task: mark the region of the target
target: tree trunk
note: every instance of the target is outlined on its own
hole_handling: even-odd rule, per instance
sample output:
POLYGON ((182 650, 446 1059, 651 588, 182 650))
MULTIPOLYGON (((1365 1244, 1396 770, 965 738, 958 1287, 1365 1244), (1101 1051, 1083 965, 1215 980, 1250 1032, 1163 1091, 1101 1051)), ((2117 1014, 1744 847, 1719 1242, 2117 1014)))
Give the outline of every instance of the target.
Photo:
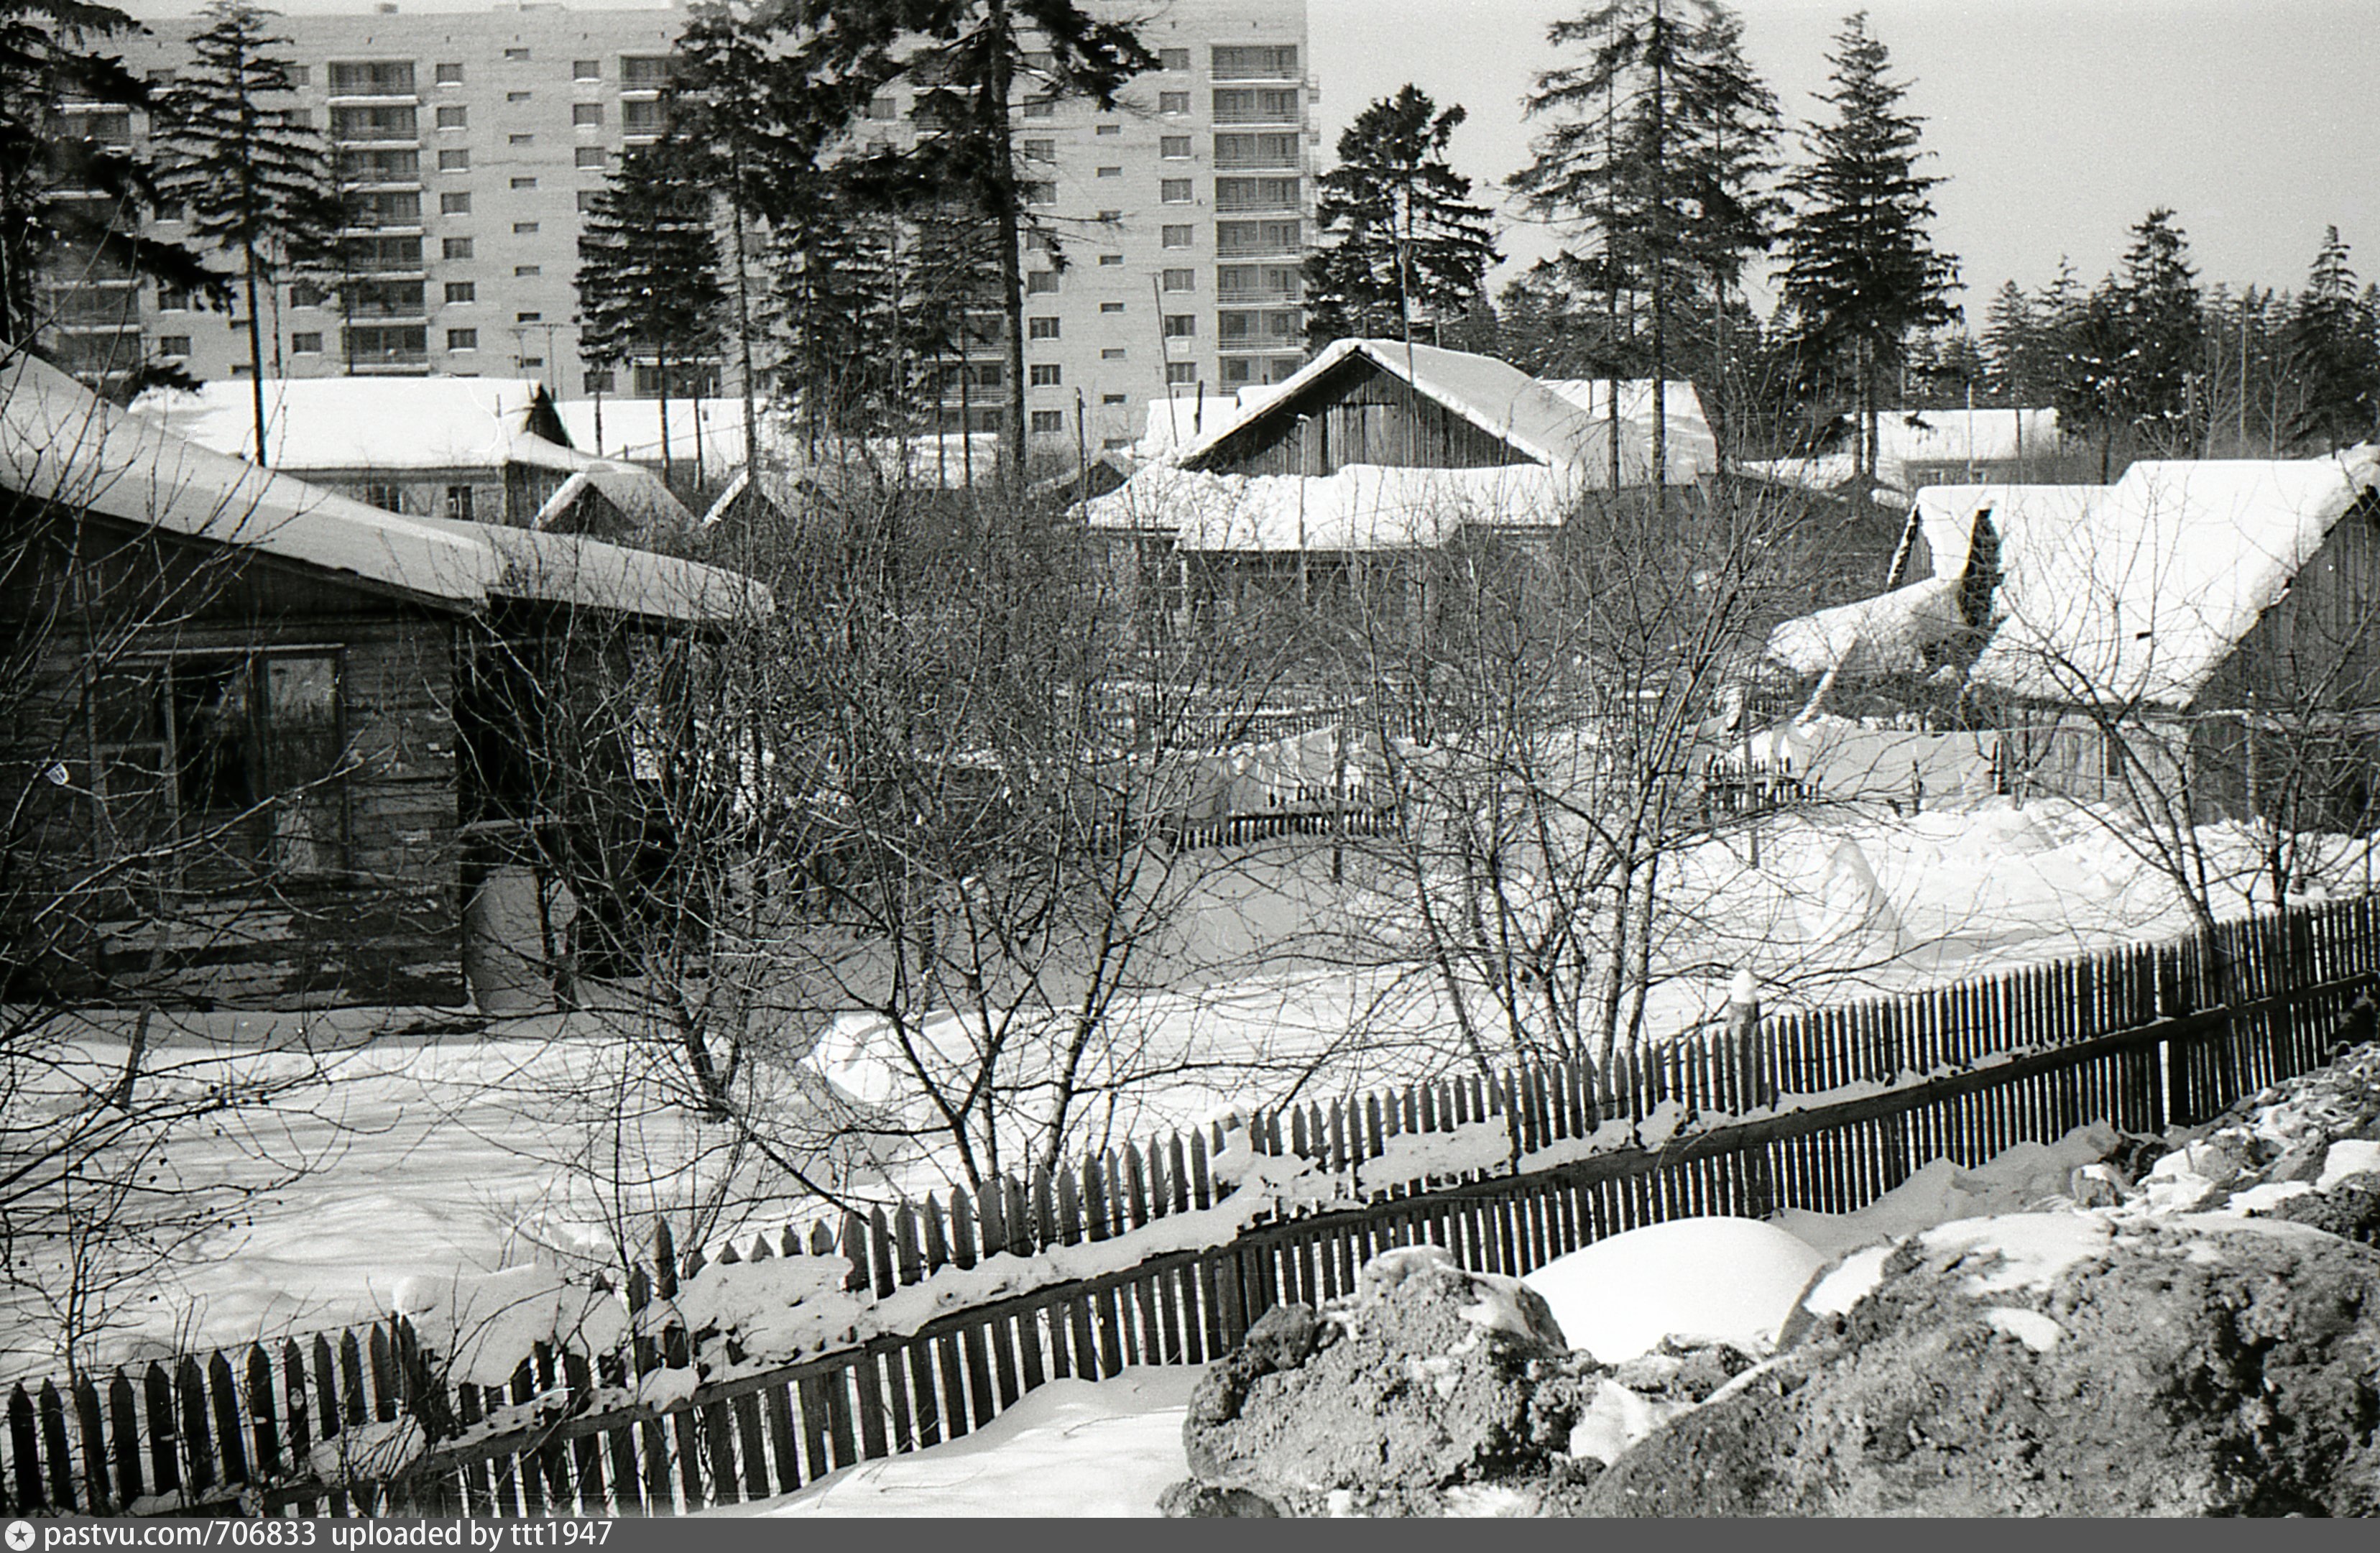
POLYGON ((261 372, 261 343, 253 245, 243 244, 245 289, 248 309, 247 331, 250 352, 250 381, 256 446, 255 461, 261 467, 269 467, 265 408, 261 372))
POLYGON ((747 441, 745 467, 748 481, 756 482, 759 442, 748 287, 748 268, 746 256, 747 229, 739 152, 735 164, 735 183, 732 194, 734 264, 736 290, 736 315, 741 359, 743 424, 747 441))

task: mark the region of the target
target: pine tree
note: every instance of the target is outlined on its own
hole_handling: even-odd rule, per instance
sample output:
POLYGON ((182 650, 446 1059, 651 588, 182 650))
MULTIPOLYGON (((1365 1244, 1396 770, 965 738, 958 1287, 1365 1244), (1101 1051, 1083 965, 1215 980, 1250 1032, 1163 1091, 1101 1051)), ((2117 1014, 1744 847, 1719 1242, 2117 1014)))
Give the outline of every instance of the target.
POLYGON ((2010 279, 1996 293, 1986 317, 1982 346, 1988 363, 1987 383, 1993 397, 2020 406, 2029 403, 2034 390, 2033 365, 2041 323, 2032 299, 2010 279))
POLYGON ((1909 88, 1888 79, 1889 53, 1868 30, 1864 11, 1849 18, 1829 59, 1833 90, 1819 98, 1835 108, 1834 122, 1806 130, 1813 159, 1787 180, 1801 206, 1784 235, 1787 261, 1782 290, 1810 346, 1821 355, 1847 356, 1859 414, 1861 477, 1874 483, 1878 387, 1883 372, 1898 364, 1910 334, 1950 320, 1948 297, 1957 285, 1955 258, 1935 252, 1926 229, 1935 212, 1926 193, 1943 180, 1917 173, 1922 120, 1899 107, 1909 88))
POLYGON ((0 341, 57 358, 69 369, 112 380, 118 392, 136 392, 146 381, 188 381, 179 373, 133 360, 74 360, 55 329, 61 309, 100 302, 115 293, 93 286, 91 281, 143 278, 218 299, 227 294, 196 250, 140 233, 160 202, 152 167, 130 140, 128 116, 151 107, 150 89, 103 46, 140 29, 123 11, 80 0, 0 0, 0 341), (110 115, 127 126, 123 137, 100 126, 110 115), (67 101, 87 106, 71 115, 59 111, 67 101))
POLYGON ((685 382, 698 399, 704 376, 698 369, 719 354, 725 294, 721 285, 709 191, 694 178, 681 147, 667 138, 627 152, 594 198, 578 243, 581 262, 577 276, 582 351, 590 362, 607 366, 651 358, 659 382, 664 479, 671 479, 668 407, 673 381, 685 382))
POLYGON ((905 76, 917 88, 915 113, 923 132, 907 150, 888 150, 861 159, 860 186, 871 202, 929 210, 955 198, 972 205, 992 228, 1006 334, 1004 454, 1014 471, 1022 472, 1026 452, 1023 238, 1045 226, 1026 208, 1014 117, 1017 103, 1081 96, 1111 110, 1124 83, 1159 64, 1128 24, 1100 20, 1072 0, 909 0, 895 6, 874 0, 783 0, 790 73, 806 85, 807 99, 788 115, 798 123, 848 127, 880 89, 905 76))
MULTIPOLYGON (((1535 145, 1535 160, 1509 183, 1539 215, 1577 226, 1607 300, 1607 338, 1622 338, 1622 300, 1645 299, 1644 358, 1658 379, 1670 376, 1670 340, 1684 311, 1724 321, 1727 293, 1752 255, 1767 249, 1779 206, 1767 188, 1778 128, 1778 103, 1741 55, 1741 19, 1713 0, 1614 0, 1548 30, 1549 43, 1589 49, 1586 63, 1543 72, 1524 105, 1527 114, 1561 115, 1535 145)), ((1666 458, 1666 416, 1655 394, 1654 464, 1660 470, 1666 458)), ((1722 331, 1713 328, 1714 358, 1726 354, 1722 331)), ((1610 377, 1621 376, 1617 351, 1610 377)))
POLYGON ((2357 292, 2348 248, 2335 225, 2327 228, 2305 288, 2291 310, 2285 346, 2306 399, 2289 428, 2293 443, 2326 451, 2372 438, 2380 419, 2380 317, 2376 319, 2368 296, 2357 292))
POLYGON ((1466 116, 1459 103, 1439 112, 1429 96, 1409 83, 1392 96, 1376 101, 1360 114, 1337 142, 1338 164, 1320 178, 1316 217, 1320 244, 1305 264, 1309 342, 1316 345, 1352 335, 1413 339, 1416 318, 1430 327, 1433 342, 1441 344, 1444 328, 1472 307, 1487 270, 1498 261, 1488 208, 1470 199, 1471 180, 1447 164, 1450 136, 1466 116))
POLYGON ((263 301, 276 297, 278 285, 296 273, 326 270, 334 256, 343 213, 325 145, 315 131, 287 108, 265 103, 292 91, 288 64, 269 51, 289 42, 269 32, 271 13, 238 0, 215 0, 205 14, 209 24, 189 39, 194 63, 158 102, 167 164, 159 180, 164 195, 184 204, 194 234, 238 261, 236 281, 244 288, 257 463, 270 465, 264 402, 263 301))

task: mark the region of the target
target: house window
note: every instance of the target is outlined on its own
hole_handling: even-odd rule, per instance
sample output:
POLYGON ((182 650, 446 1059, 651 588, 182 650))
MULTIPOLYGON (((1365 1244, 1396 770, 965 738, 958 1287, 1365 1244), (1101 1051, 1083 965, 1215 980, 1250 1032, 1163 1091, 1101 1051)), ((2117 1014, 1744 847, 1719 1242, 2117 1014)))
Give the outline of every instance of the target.
POLYGON ((1061 338, 1061 320, 1056 317, 1034 317, 1027 320, 1027 339, 1032 340, 1049 340, 1061 338))
POLYGON ((442 239, 442 257, 447 261, 468 260, 473 257, 473 238, 466 237, 451 237, 442 239))
POLYGON ((1190 203, 1193 199, 1193 180, 1185 178, 1176 179, 1160 179, 1160 201, 1166 203, 1190 203))
POLYGON ((1166 136, 1160 138, 1160 154, 1162 158, 1172 160, 1186 160, 1192 156, 1192 138, 1188 136, 1166 136))
POLYGON ((1161 246, 1168 249, 1184 249, 1195 246, 1194 227, 1186 224, 1168 224, 1161 228, 1161 246))
POLYGON ((572 69, 574 81, 601 80, 600 61, 595 59, 579 59, 574 61, 572 69))
POLYGON ((1196 363, 1184 361, 1166 363, 1166 380, 1169 385, 1195 383, 1197 380, 1196 363))
POLYGON ((575 127, 599 127, 603 123, 602 105, 599 103, 581 103, 573 104, 572 120, 575 127))
POLYGON ((468 171, 470 166, 470 153, 468 148, 440 150, 438 153, 438 170, 442 172, 454 172, 468 171))
POLYGON ((434 67, 434 79, 437 85, 460 85, 464 80, 464 66, 458 62, 437 63, 434 67))
POLYGON ((444 283, 443 300, 448 305, 470 304, 476 302, 476 283, 468 281, 444 283))
POLYGON ((1062 367, 1057 364, 1041 363, 1032 365, 1028 368, 1030 387, 1053 387, 1062 385, 1062 367))
POLYGON ((295 354, 320 354, 322 350, 322 334, 319 332, 293 332, 290 337, 291 351, 295 354))
POLYGON ((536 176, 515 176, 510 179, 510 188, 516 191, 534 189, 539 186, 536 176))
POLYGON ((1054 271, 1033 271, 1026 275, 1026 295, 1046 295, 1056 294, 1059 290, 1059 273, 1054 271))
POLYGON ((474 328, 453 328, 446 331, 446 346, 449 351, 474 351, 478 349, 478 331, 474 328))
POLYGON ((1187 72, 1191 67, 1191 52, 1185 48, 1167 48, 1159 51, 1160 69, 1167 72, 1187 72))
POLYGON ((1162 271, 1161 288, 1167 292, 1189 292, 1195 290, 1196 271, 1188 268, 1169 268, 1162 271))
POLYGON ((440 214, 444 215, 468 214, 471 210, 471 195, 469 191, 449 191, 440 194, 440 214))
POLYGON ((1064 412, 1060 410, 1036 410, 1029 413, 1029 431, 1038 434, 1062 433, 1064 430, 1064 412))
POLYGON ((188 357, 191 352, 191 336, 185 334, 176 335, 159 335, 157 345, 159 354, 167 357, 188 357))
POLYGON ((598 146, 580 146, 575 150, 575 164, 578 169, 602 170, 606 166, 607 153, 604 148, 598 146))
POLYGON ((474 488, 467 484, 447 486, 444 491, 443 516, 450 520, 472 522, 474 515, 474 488))
POLYGON ((1162 334, 1169 338, 1187 338, 1196 336, 1196 315, 1193 314, 1170 314, 1163 317, 1162 334))
POLYGON ((460 129, 468 127, 468 110, 463 104, 447 104, 436 108, 435 121, 438 129, 460 129))
POLYGON ((1184 91, 1160 92, 1159 113, 1165 115, 1185 115, 1189 114, 1191 93, 1184 91))

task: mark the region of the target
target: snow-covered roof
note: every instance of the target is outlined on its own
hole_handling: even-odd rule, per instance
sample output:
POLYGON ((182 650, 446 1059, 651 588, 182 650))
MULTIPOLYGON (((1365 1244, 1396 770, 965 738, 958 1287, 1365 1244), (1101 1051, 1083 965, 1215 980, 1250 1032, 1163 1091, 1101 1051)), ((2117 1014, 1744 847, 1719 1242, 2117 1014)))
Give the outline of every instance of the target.
MULTIPOLYGON (((1662 397, 1670 485, 1693 484, 1700 472, 1718 468, 1718 444, 1694 384, 1688 381, 1668 381, 1662 397)), ((1654 379, 1621 380, 1618 403, 1623 454, 1639 446, 1649 467, 1654 379)), ((1540 380, 1548 391, 1586 412, 1593 419, 1609 427, 1612 386, 1607 380, 1540 380)))
POLYGON ((2050 699, 2185 706, 2324 542, 2333 526, 2362 495, 2380 486, 2380 449, 2368 444, 2332 455, 2296 461, 2157 461, 2136 463, 2111 487, 2092 489, 2094 499, 2056 512, 2013 503, 2007 520, 1994 513, 2000 543, 1994 633, 1973 671, 1973 680, 2015 695, 2050 699))
MULTIPOLYGON (((339 470, 401 470, 494 467, 516 461, 570 467, 552 455, 570 453, 535 433, 534 421, 545 391, 536 380, 431 377, 271 379, 264 383, 268 461, 273 468, 303 473, 339 470)), ((136 399, 133 408, 200 446, 252 460, 256 443, 250 382, 217 381, 192 392, 155 389, 136 399)))
POLYGON ((1326 477, 1216 475, 1161 464, 1145 467, 1120 489, 1083 504, 1081 511, 1090 528, 1167 534, 1185 552, 1374 551, 1439 546, 1463 527, 1549 529, 1559 528, 1578 500, 1583 485, 1580 470, 1525 465, 1452 469, 1349 465, 1326 477))
MULTIPOLYGON (((1877 417, 1876 479, 1882 485, 1899 492, 1912 490, 1912 465, 1924 468, 1949 464, 2003 465, 2050 454, 2058 448, 2060 436, 2055 409, 1979 407, 1974 409, 1888 411, 1877 417)), ((1858 472, 1856 455, 1849 450, 1802 457, 1742 461, 1732 467, 1740 475, 1831 493, 1852 480, 1858 472)))
POLYGON ((1130 450, 1135 459, 1150 460, 1169 458, 1204 441, 1208 431, 1236 421, 1248 412, 1276 397, 1284 384, 1245 385, 1233 390, 1211 390, 1200 394, 1180 394, 1148 401, 1143 432, 1130 450))
POLYGON ((765 588, 735 573, 576 536, 395 515, 315 487, 286 472, 267 470, 179 435, 156 418, 117 410, 55 369, 21 354, 0 368, 0 485, 27 496, 74 505, 114 519, 280 559, 459 610, 477 611, 497 597, 573 604, 664 620, 717 621, 771 607, 765 588))
POLYGON ((1585 412, 1518 368, 1493 358, 1390 340, 1351 338, 1334 341, 1266 398, 1215 426, 1179 456, 1183 466, 1195 467, 1232 433, 1273 413, 1293 412, 1294 405, 1319 380, 1351 358, 1362 357, 1427 397, 1537 461, 1549 466, 1587 462, 1602 445, 1602 431, 1585 412))
POLYGON ((1961 625, 1957 604, 1958 585, 1956 576, 1929 576, 1889 592, 1827 609, 1784 622, 1770 633, 1763 657, 1796 674, 1818 674, 1839 667, 1847 672, 1871 673, 1912 673, 1922 668, 1924 649, 1954 634, 1961 625))
MULTIPOLYGON (((609 457, 652 464, 662 462, 662 403, 659 399, 606 397, 600 401, 592 399, 557 400, 555 408, 574 447, 609 457)), ((667 405, 669 461, 693 468, 699 446, 702 480, 725 479, 747 463, 744 404, 740 396, 697 399, 672 398, 667 405)), ((756 405, 764 453, 776 451, 780 441, 771 419, 775 412, 768 400, 756 405)))
POLYGON ((1955 579, 1964 572, 1978 515, 1990 514, 1994 531, 2004 543, 2026 544, 2033 530, 2063 534, 2078 523, 2107 488, 2089 485, 1976 484, 1925 487, 1914 494, 1909 520, 1926 543, 1933 576, 1955 579))

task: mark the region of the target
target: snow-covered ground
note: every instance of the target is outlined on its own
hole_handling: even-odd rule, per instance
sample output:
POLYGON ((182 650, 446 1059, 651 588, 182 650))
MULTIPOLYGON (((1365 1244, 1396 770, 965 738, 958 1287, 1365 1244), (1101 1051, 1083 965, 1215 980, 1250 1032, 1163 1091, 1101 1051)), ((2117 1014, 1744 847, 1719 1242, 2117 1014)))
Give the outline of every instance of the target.
MULTIPOLYGON (((245 1188, 139 1299, 118 1309, 85 1351, 107 1362, 337 1326, 385 1310, 400 1279, 642 1246, 656 1207, 685 1222, 690 1205, 724 1204, 715 1232, 810 1221, 797 1193, 722 1150, 723 1132, 655 1100, 625 1045, 582 1016, 500 1021, 484 1033, 402 1034, 421 1011, 351 1011, 332 1015, 188 1015, 159 1030, 179 1085, 249 1089, 279 1074, 293 1086, 269 1108, 226 1110, 212 1135, 193 1135, 154 1168, 205 1189, 245 1188)), ((2185 930, 2182 905, 2105 824, 2070 805, 1984 800, 1901 819, 1844 809, 1766 822, 1757 868, 1742 836, 1688 854, 1670 874, 1672 898, 1697 906, 1701 923, 1688 950, 1718 965, 1663 985, 1651 1002, 1649 1028, 1682 1030, 1716 1014, 1737 971, 1752 970, 1770 1008, 1905 989, 2185 930)), ((1265 951, 1310 928, 1318 846, 1272 848, 1268 866, 1218 877, 1200 931, 1229 977, 1134 1001, 1124 1015, 1151 1051, 1191 1060, 1192 1071, 1142 1096, 1115 1120, 1125 1137, 1202 1120, 1274 1090, 1283 1074, 1304 1070, 1305 1096, 1364 1093, 1439 1052, 1446 1013, 1434 981, 1402 966, 1284 963, 1265 951)), ((23 1279, 0 1312, 0 1367, 21 1376, 60 1367, 43 1341, 55 1316, 26 1291, 23 1279)), ((817 1044, 812 1073, 862 1094, 885 1080, 867 1022, 847 1017, 817 1044)), ((842 1160, 856 1185, 920 1191, 937 1184, 932 1159, 842 1160)), ((103 1019, 74 1044, 75 1080, 103 1087, 124 1061, 118 1031, 103 1019)), ((2219 863, 2252 870, 2255 837, 2229 827, 2207 833, 2219 863)), ((63 1247, 18 1247, 33 1274, 63 1247)))

